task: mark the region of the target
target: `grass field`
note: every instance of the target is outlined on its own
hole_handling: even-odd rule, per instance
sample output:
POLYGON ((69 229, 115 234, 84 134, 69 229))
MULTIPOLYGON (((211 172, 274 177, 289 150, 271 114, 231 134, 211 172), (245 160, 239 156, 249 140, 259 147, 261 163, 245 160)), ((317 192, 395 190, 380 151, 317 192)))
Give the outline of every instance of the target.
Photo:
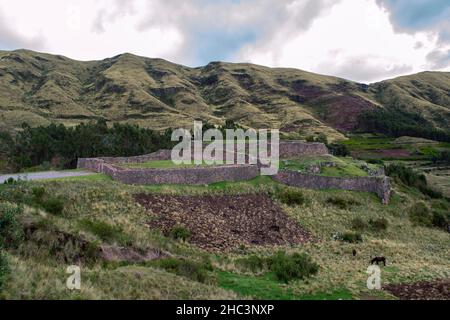
POLYGON ((450 277, 448 258, 450 247, 449 234, 434 228, 415 227, 408 218, 409 209, 418 201, 437 202, 428 200, 423 195, 398 187, 391 203, 387 207, 381 204, 375 195, 363 193, 333 190, 325 191, 302 190, 304 201, 302 205, 287 205, 280 202, 277 195, 281 190, 296 190, 278 184, 265 176, 250 181, 234 183, 219 183, 208 186, 127 186, 117 183, 102 175, 92 175, 83 177, 20 184, 16 186, 0 186, 0 201, 3 206, 17 207, 16 203, 24 203, 24 209, 18 218, 20 223, 33 224, 38 230, 32 238, 24 240, 15 248, 8 249, 6 254, 11 270, 0 294, 0 298, 13 299, 199 299, 225 299, 248 298, 275 299, 331 299, 394 298, 385 292, 368 291, 365 284, 367 278, 366 271, 372 256, 383 255, 388 258, 388 267, 382 269, 382 284, 410 282, 450 277), (156 230, 148 230, 147 223, 150 218, 145 209, 134 201, 133 194, 143 192, 184 195, 266 193, 281 205, 286 213, 314 235, 317 241, 301 245, 289 245, 278 247, 247 246, 228 253, 206 252, 192 245, 164 236, 156 230), (159 263, 139 263, 135 262, 107 263, 101 260, 85 258, 82 268, 82 288, 79 292, 67 290, 65 284, 67 265, 78 256, 87 254, 81 245, 81 239, 94 245, 121 245, 143 251, 147 248, 159 248, 174 258, 191 263, 190 271, 173 271, 159 263), (278 281, 270 272, 256 273, 242 268, 236 261, 254 255, 267 257, 281 249, 289 253, 307 253, 320 266, 318 274, 309 279, 292 281, 287 284, 278 281), (332 240, 334 234, 352 231, 352 222, 354 218, 369 219, 386 218, 389 226, 384 231, 363 230, 363 243, 350 243, 332 240), (30 195, 34 188, 44 188, 46 193, 64 199, 64 208, 60 214, 52 214, 21 199, 19 195, 30 195), (64 244, 57 239, 62 233, 74 240, 64 244), (210 268, 196 267, 202 265, 206 260, 210 268), (353 258, 352 249, 357 249, 358 255, 353 258))

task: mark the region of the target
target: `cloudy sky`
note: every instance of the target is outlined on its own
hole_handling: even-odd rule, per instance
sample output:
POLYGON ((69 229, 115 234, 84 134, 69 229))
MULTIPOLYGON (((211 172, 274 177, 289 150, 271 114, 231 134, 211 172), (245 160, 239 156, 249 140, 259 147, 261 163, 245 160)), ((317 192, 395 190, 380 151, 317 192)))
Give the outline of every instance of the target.
POLYGON ((11 50, 21 48, 60 54, 76 59, 85 60, 101 59, 125 52, 151 57, 158 57, 190 66, 204 65, 211 61, 249 62, 276 67, 292 67, 324 74, 334 75, 361 82, 372 82, 401 75, 428 70, 450 71, 450 0, 185 0, 42 0, 38 1, 22 0, 0 0, 0 50, 11 50))

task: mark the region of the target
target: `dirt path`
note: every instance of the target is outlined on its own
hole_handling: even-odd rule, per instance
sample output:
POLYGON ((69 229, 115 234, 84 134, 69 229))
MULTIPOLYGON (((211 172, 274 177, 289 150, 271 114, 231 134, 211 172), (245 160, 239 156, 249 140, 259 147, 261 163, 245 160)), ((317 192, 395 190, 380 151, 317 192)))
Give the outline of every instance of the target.
POLYGON ((165 235, 169 235, 171 229, 177 225, 185 226, 191 233, 190 242, 204 249, 214 251, 226 251, 235 249, 242 245, 248 246, 257 245, 275 245, 300 244, 311 240, 311 235, 295 221, 286 215, 280 207, 264 194, 206 196, 180 196, 149 194, 140 194, 135 197, 138 202, 145 207, 154 218, 148 224, 151 228, 160 229, 165 235))
POLYGON ((92 175, 92 172, 84 171, 49 171, 45 172, 41 172, 25 173, 16 174, 0 175, 0 183, 3 183, 10 178, 12 178, 15 180, 39 180, 52 179, 70 177, 76 177, 81 176, 92 175))

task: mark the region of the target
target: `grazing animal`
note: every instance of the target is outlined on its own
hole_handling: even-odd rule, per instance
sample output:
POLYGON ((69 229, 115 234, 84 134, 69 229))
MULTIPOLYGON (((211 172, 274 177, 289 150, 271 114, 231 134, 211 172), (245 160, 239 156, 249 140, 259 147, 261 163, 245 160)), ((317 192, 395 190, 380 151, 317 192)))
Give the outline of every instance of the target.
POLYGON ((381 261, 384 265, 385 267, 386 265, 386 258, 384 257, 375 257, 375 258, 371 260, 371 262, 372 266, 375 262, 378 266, 381 261))
POLYGON ((355 256, 357 255, 357 252, 354 248, 352 252, 354 257, 355 256))

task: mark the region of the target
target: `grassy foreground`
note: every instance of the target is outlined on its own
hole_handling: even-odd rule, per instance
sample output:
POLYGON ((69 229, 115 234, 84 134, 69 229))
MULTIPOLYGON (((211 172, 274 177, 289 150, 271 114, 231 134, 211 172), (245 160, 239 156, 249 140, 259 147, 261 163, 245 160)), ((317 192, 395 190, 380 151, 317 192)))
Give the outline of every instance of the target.
POLYGON ((220 183, 209 186, 127 186, 111 181, 102 174, 84 177, 29 183, 0 187, 0 203, 2 211, 18 209, 17 223, 22 226, 32 225, 37 230, 30 236, 24 236, 14 245, 6 246, 4 252, 10 271, 4 274, 0 298, 5 299, 222 299, 245 298, 278 299, 331 299, 394 298, 384 291, 369 291, 366 287, 366 270, 372 257, 383 255, 388 258, 388 266, 382 269, 382 283, 408 283, 423 280, 450 278, 448 259, 450 248, 449 234, 438 229, 414 226, 408 217, 408 211, 421 199, 433 206, 449 206, 447 200, 430 200, 407 189, 398 186, 391 205, 385 206, 372 194, 338 191, 301 191, 302 199, 298 205, 281 204, 278 195, 291 189, 277 184, 269 178, 258 178, 252 181, 236 183, 220 183), (158 231, 150 230, 146 224, 151 218, 144 208, 136 203, 131 195, 143 192, 190 195, 266 192, 280 203, 287 214, 312 233, 318 240, 304 245, 279 247, 242 247, 230 253, 206 252, 192 246, 185 242, 161 235, 158 231), (281 249, 289 253, 307 253, 319 266, 318 273, 311 277, 286 283, 278 281, 271 271, 257 270, 241 263, 252 257, 269 257, 281 249), (113 245, 143 251, 149 248, 158 248, 168 254, 169 258, 148 262, 106 262, 92 254, 101 245, 113 245), (81 264, 82 285, 80 292, 66 289, 66 267, 72 264, 81 264), (60 198, 64 205, 59 211, 33 204, 36 190, 44 190, 44 196, 60 198), (355 230, 355 219, 365 221, 381 218, 387 220, 387 227, 379 229, 366 228, 355 230), (357 231, 362 237, 362 242, 354 243, 333 240, 333 235, 357 231), (357 257, 352 256, 352 249, 357 250, 357 257))

